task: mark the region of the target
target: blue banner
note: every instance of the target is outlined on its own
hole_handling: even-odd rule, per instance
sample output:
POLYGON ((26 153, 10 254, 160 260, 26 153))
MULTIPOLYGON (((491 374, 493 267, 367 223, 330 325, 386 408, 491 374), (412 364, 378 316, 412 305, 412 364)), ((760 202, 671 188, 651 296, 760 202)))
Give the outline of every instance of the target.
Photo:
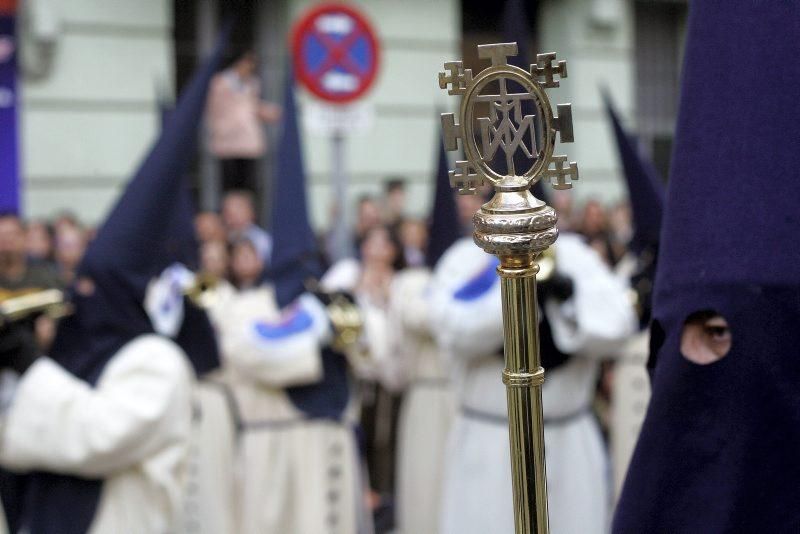
POLYGON ((20 198, 19 175, 18 109, 17 88, 17 51, 15 33, 15 17, 13 13, 0 11, 0 212, 19 211, 20 198))

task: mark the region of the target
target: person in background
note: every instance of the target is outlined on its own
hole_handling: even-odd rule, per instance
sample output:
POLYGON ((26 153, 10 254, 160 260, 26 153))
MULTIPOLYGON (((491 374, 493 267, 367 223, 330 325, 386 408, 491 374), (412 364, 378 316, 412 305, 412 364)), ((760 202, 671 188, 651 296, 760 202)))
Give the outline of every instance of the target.
POLYGON ((612 207, 609 212, 608 221, 610 236, 616 255, 621 258, 625 254, 626 249, 632 238, 634 232, 632 220, 631 206, 629 202, 621 201, 612 207))
POLYGON ((231 247, 230 274, 230 280, 237 290, 244 291, 256 288, 263 282, 264 262, 253 243, 246 238, 242 238, 234 243, 231 247))
POLYGON ((608 265, 614 266, 619 259, 613 246, 609 228, 608 218, 605 210, 602 204, 598 200, 591 199, 585 204, 579 228, 579 232, 583 235, 588 245, 592 247, 608 265))
POLYGON ((401 386, 400 366, 388 343, 390 325, 387 316, 394 274, 403 268, 402 244, 387 225, 379 224, 368 229, 362 239, 359 254, 360 260, 346 259, 334 264, 321 280, 321 286, 329 291, 353 292, 364 319, 364 345, 369 357, 359 362, 354 371, 359 380, 361 408, 361 425, 370 486, 368 498, 375 520, 375 532, 388 532, 393 522, 393 502, 397 421, 400 399, 397 393, 401 386))
MULTIPOLYGON (((180 523, 193 413, 191 396, 194 379, 219 366, 213 330, 204 312, 184 297, 180 281, 183 270, 175 262, 187 262, 186 245, 192 241, 188 192, 182 176, 192 156, 209 81, 221 56, 222 43, 218 43, 212 56, 197 73, 182 94, 171 121, 128 184, 81 261, 75 282, 69 289, 73 313, 60 320, 53 346, 46 358, 31 337, 5 329, 0 337, 0 367, 21 375, 3 412, 0 466, 25 475, 25 493, 21 503, 3 499, 8 532, 38 534, 70 534, 124 532, 176 532, 180 523)), ((0 245, 6 244, 5 233, 22 241, 20 224, 16 217, 3 217, 0 226, 0 245)), ((16 283, 25 278, 18 260, 8 278, 16 283)), ((24 245, 18 245, 14 255, 24 255, 24 245)))
POLYGON ((456 197, 456 207, 458 219, 462 235, 467 236, 471 236, 473 232, 473 225, 472 218, 486 200, 485 194, 480 194, 473 195, 464 195, 458 194, 456 197))
POLYGON ((614 478, 615 500, 618 496, 643 422, 650 397, 650 389, 646 366, 650 344, 649 325, 652 313, 652 290, 656 277, 656 269, 665 201, 664 183, 652 162, 640 151, 635 139, 625 128, 608 92, 603 92, 607 115, 611 123, 628 193, 628 200, 619 203, 609 217, 616 244, 625 243, 627 251, 615 268, 616 275, 631 284, 631 298, 639 317, 639 331, 631 337, 605 378, 606 385, 610 386, 611 402, 609 441, 614 478))
POLYGON ((569 191, 557 190, 549 191, 551 198, 551 205, 556 211, 558 218, 558 227, 560 231, 575 231, 576 225, 574 219, 574 203, 573 194, 569 191))
POLYGON ((428 228, 424 221, 417 219, 406 219, 401 222, 399 229, 399 236, 402 246, 404 263, 410 267, 417 267, 425 265, 425 261, 428 238, 428 228))
POLYGON ((367 234, 372 228, 380 226, 382 223, 381 213, 379 204, 375 198, 369 195, 361 195, 357 202, 357 217, 355 226, 354 244, 358 252, 361 248, 361 244, 367 234))
POLYGON ((217 317, 224 360, 240 429, 236 444, 238 468, 236 503, 237 533, 248 534, 367 534, 356 440, 354 430, 356 402, 351 390, 347 359, 335 346, 335 332, 326 306, 331 303, 330 297, 309 288, 322 272, 316 241, 307 216, 301 142, 296 119, 293 76, 287 76, 284 105, 285 112, 271 214, 274 245, 268 277, 258 276, 259 256, 245 244, 238 244, 233 253, 233 272, 241 288, 217 317))
POLYGON ((87 236, 83 229, 75 225, 66 225, 61 228, 57 235, 55 245, 55 257, 57 270, 60 278, 64 284, 71 284, 74 280, 76 271, 87 247, 87 236))
POLYGON ((797 58, 800 5, 796 2, 690 2, 678 114, 657 260, 648 362, 653 393, 623 488, 612 529, 613 534, 664 533, 791 533, 800 531, 800 455, 800 361, 798 357, 800 305, 800 220, 797 209, 800 198, 798 138, 800 134, 800 117, 796 89, 800 81, 800 63, 797 58), (782 73, 757 90, 765 71, 782 73), (779 185, 764 187, 764 176, 779 176, 779 185), (758 58, 758 69, 734 68, 758 58))
POLYGON ((405 217, 407 193, 406 192, 406 179, 395 177, 387 180, 384 185, 384 197, 383 201, 384 215, 383 219, 384 223, 395 230, 397 230, 405 217))
POLYGON ((77 215, 70 211, 66 210, 59 213, 54 219, 52 224, 54 233, 57 238, 62 229, 66 227, 83 227, 77 215))
MULTIPOLYGON (((562 233, 554 246, 554 268, 549 275, 542 273, 538 285, 540 355, 547 376, 542 391, 550 524, 553 534, 602 534, 607 527, 609 498, 606 478, 608 467, 603 441, 591 408, 600 367, 597 360, 615 354, 634 329, 634 313, 627 297, 627 287, 613 275, 596 253, 576 234, 562 233)), ((504 368, 501 284, 496 272, 498 260, 479 249, 470 238, 460 239, 446 252, 436 266, 431 287, 431 328, 441 349, 449 354, 451 373, 458 377, 456 385, 459 408, 451 433, 445 467, 441 531, 445 534, 483 534, 487 532, 513 532, 514 528, 506 391, 500 379, 504 368)))
POLYGON ((29 222, 26 227, 26 247, 28 258, 34 261, 49 264, 53 263, 54 243, 54 235, 53 228, 45 221, 38 220, 29 222))
POLYGON ((35 288, 39 289, 54 288, 60 285, 53 269, 44 264, 33 263, 28 259, 25 228, 20 218, 14 213, 0 214, 0 288, 7 290, 14 290, 35 288))
POLYGON ((443 469, 447 439, 455 412, 454 399, 447 362, 436 344, 430 316, 431 274, 440 257, 461 235, 453 191, 449 181, 447 156, 443 145, 439 142, 439 154, 429 227, 424 228, 429 236, 426 246, 425 264, 402 270, 394 276, 391 289, 388 316, 390 327, 388 335, 389 353, 399 361, 404 390, 397 431, 396 484, 396 534, 439 533, 439 519, 441 512, 443 469))
POLYGON ((200 248, 200 260, 201 271, 205 274, 212 276, 218 280, 224 280, 228 279, 229 273, 229 256, 228 247, 224 241, 214 240, 201 243, 200 248))
POLYGON ((239 240, 245 238, 250 241, 255 248, 263 262, 268 263, 271 254, 272 242, 271 235, 256 224, 255 198, 252 192, 245 190, 235 190, 227 193, 223 199, 222 210, 222 219, 227 235, 228 242, 234 244, 239 240))
POLYGON ((376 306, 383 307, 387 304, 390 286, 393 275, 404 267, 404 262, 402 254, 402 245, 396 234, 388 226, 380 225, 370 229, 366 234, 360 248, 361 264, 361 271, 356 291, 367 298, 376 306))
POLYGON ((209 151, 221 161, 223 178, 223 190, 240 189, 256 190, 256 161, 264 155, 267 147, 263 123, 276 123, 280 119, 281 111, 279 106, 260 100, 260 83, 256 74, 258 64, 256 55, 251 49, 238 56, 231 67, 217 74, 213 79, 208 101, 207 119, 209 134, 209 151))
POLYGON ((201 244, 210 241, 227 241, 227 234, 222 219, 219 214, 211 211, 205 211, 197 214, 194 221, 196 234, 201 244))

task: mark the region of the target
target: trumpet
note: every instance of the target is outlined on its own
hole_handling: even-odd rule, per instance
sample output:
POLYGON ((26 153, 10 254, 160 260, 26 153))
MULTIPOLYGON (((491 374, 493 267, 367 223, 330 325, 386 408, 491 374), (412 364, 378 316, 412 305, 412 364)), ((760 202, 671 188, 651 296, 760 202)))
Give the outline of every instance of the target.
POLYGON ((556 265, 556 259, 554 247, 550 247, 541 254, 539 261, 539 270, 535 277, 539 283, 547 280, 554 274, 556 265))
POLYGON ((219 300, 219 290, 220 282, 218 277, 212 274, 202 271, 197 273, 190 279, 190 283, 183 288, 183 294, 193 302, 198 307, 206 310, 214 306, 219 300))
POLYGON ((313 279, 307 279, 304 285, 306 289, 317 297, 324 306, 333 330, 333 339, 330 344, 334 350, 345 355, 353 367, 360 367, 369 357, 367 352, 359 349, 358 343, 364 328, 364 319, 362 311, 351 295, 342 291, 327 291, 322 289, 318 281, 313 279))
POLYGON ((55 319, 64 317, 72 313, 73 307, 65 298, 64 293, 60 290, 54 289, 27 288, 15 291, 0 289, 0 327, 16 322, 25 320, 39 314, 43 314, 55 319))
POLYGON ((340 352, 348 352, 358 341, 364 328, 364 319, 362 313, 357 304, 342 294, 338 293, 331 295, 330 303, 327 304, 326 308, 328 316, 334 331, 334 337, 331 344, 334 349, 340 352))

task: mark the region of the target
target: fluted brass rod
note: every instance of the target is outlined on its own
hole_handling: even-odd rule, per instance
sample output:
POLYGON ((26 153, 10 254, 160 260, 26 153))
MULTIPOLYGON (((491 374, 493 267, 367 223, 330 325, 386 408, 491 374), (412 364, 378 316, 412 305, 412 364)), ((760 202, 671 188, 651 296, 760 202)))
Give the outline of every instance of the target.
POLYGON ((553 154, 557 135, 562 143, 574 141, 570 104, 557 106, 557 117, 544 90, 556 87, 567 74, 566 61, 556 61, 556 53, 538 54, 536 63, 527 70, 508 64, 508 57, 518 53, 516 42, 478 45, 478 57, 491 60, 491 65, 476 75, 459 61, 446 62, 438 77, 440 87, 461 98, 458 115, 447 113, 441 117, 445 149, 457 150, 460 142, 466 159, 456 161, 455 170, 450 172, 451 185, 464 194, 475 194, 479 186, 490 183, 496 193, 474 216, 474 240, 482 249, 500 259, 499 273, 502 287, 505 358, 503 377, 507 392, 515 525, 517 534, 548 534, 548 525, 542 397, 544 371, 540 365, 536 292, 537 259, 557 238, 556 215, 553 209, 531 194, 530 188, 537 180, 547 180, 557 189, 569 189, 578 177, 577 163, 568 161, 566 156, 553 154), (514 157, 520 151, 531 165, 526 169, 515 168, 514 157), (505 166, 496 165, 499 155, 504 156, 505 166), (530 104, 534 112, 525 111, 523 102, 530 104), (475 115, 488 107, 488 116, 475 115))
POLYGON ((504 331, 505 361, 503 380, 507 387, 507 399, 509 419, 509 431, 516 532, 544 534, 548 532, 547 500, 541 387, 544 379, 544 372, 540 365, 535 273, 539 270, 530 256, 514 257, 501 257, 501 265, 497 268, 501 278, 504 331))

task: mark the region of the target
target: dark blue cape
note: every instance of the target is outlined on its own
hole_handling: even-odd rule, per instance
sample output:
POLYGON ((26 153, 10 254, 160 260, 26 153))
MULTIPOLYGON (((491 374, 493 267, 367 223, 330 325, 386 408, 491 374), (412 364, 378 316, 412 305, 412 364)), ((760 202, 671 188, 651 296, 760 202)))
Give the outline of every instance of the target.
MULTIPOLYGON (((284 91, 283 128, 278 147, 278 161, 275 186, 272 195, 272 220, 273 250, 270 267, 269 280, 274 287, 278 306, 283 310, 306 291, 305 282, 318 279, 324 274, 318 244, 309 221, 306 197, 306 183, 294 90, 295 85, 293 71, 288 67, 284 91)), ((329 347, 322 348, 323 379, 313 384, 286 388, 286 393, 293 404, 308 417, 340 420, 349 400, 349 381, 345 357, 329 347)))
POLYGON ((638 297, 637 309, 641 328, 645 328, 649 325, 652 309, 652 291, 655 280, 655 270, 658 253, 665 198, 665 188, 652 162, 640 154, 635 139, 626 132, 621 123, 608 92, 603 90, 603 97, 608 115, 611 120, 615 139, 626 182, 633 222, 633 235, 628 246, 637 259, 636 269, 631 279, 631 285, 638 297))
POLYGON ((724 2, 699 1, 691 3, 678 125, 657 272, 651 339, 653 394, 612 526, 615 534, 642 533, 800 532, 800 388, 800 327, 800 150, 800 107, 797 102, 797 88, 800 84, 800 4, 793 2, 738 1, 724 2), (681 354, 680 341, 684 321, 693 313, 710 309, 726 317, 732 334, 732 348, 723 359, 708 365, 693 364, 681 354))

